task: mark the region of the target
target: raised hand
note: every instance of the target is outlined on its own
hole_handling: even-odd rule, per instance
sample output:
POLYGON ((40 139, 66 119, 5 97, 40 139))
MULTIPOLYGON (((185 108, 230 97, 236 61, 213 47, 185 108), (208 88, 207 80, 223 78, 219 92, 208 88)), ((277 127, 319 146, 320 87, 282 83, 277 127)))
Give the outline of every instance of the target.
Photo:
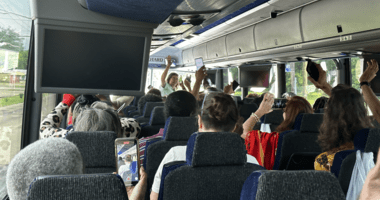
POLYGON ((368 66, 364 73, 363 73, 359 79, 359 82, 371 82, 376 76, 377 71, 378 73, 379 67, 377 61, 374 59, 373 59, 367 62, 367 64, 368 66))

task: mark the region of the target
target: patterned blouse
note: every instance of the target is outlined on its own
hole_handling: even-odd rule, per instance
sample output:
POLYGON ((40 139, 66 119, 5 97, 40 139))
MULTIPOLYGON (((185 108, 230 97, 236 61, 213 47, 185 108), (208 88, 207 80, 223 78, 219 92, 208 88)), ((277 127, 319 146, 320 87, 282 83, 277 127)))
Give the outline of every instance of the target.
POLYGON ((331 171, 331 166, 332 166, 335 155, 337 153, 341 151, 349 150, 353 150, 354 149, 354 145, 352 141, 351 143, 346 143, 346 144, 339 147, 333 149, 329 151, 321 153, 321 154, 316 157, 314 165, 315 170, 327 171, 331 171))

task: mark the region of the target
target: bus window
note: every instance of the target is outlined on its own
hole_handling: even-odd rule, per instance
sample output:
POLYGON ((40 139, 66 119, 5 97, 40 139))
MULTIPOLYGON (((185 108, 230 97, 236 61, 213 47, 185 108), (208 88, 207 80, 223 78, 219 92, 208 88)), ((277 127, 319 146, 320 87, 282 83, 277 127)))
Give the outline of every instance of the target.
POLYGON ((56 94, 43 93, 42 96, 41 116, 41 121, 55 108, 56 104, 56 94))
MULTIPOLYGON (((305 61, 303 62, 288 63, 286 66, 286 91, 291 92, 299 96, 306 98, 312 106, 317 99, 322 96, 329 97, 323 91, 316 88, 307 78, 308 74, 306 70, 307 62, 305 61)), ((320 64, 323 69, 327 72, 327 82, 333 87, 337 85, 337 70, 335 62, 331 59, 325 60, 314 61, 319 64, 320 64)))
POLYGON ((364 59, 362 59, 358 57, 355 57, 351 58, 351 65, 352 83, 352 87, 360 91, 360 86, 359 79, 362 73, 363 69, 363 65, 364 59))
MULTIPOLYGON (((23 109, 24 95, 26 79, 30 36, 32 21, 30 17, 30 8, 28 0, 14 1, 6 0, 1 2, 0 23, 0 150, 0 172, 20 150, 22 125, 23 109)), ((4 194, 3 195, 0 190, 0 198, 2 198, 4 194)))

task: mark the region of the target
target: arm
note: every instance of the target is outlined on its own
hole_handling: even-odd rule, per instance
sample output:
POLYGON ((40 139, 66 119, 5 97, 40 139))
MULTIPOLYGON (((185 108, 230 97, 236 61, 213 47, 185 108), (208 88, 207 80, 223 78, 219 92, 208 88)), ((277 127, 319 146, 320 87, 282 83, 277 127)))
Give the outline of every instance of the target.
POLYGON ((63 101, 57 105, 47 117, 41 122, 40 129, 40 138, 57 137, 63 137, 67 134, 68 130, 63 129, 59 128, 64 115, 66 114, 68 109, 72 104, 75 100, 75 96, 74 96, 70 94, 64 94, 63 101))
MULTIPOLYGON (((380 187, 380 162, 376 162, 376 164, 369 172, 364 183, 360 196, 359 200, 365 200, 380 199, 380 192, 378 188, 380 187)), ((380 157, 380 152, 377 157, 377 161, 379 161, 380 157)))
POLYGON ((131 195, 129 198, 131 200, 142 200, 144 199, 147 187, 147 175, 143 167, 141 167, 140 170, 140 175, 141 173, 140 180, 136 186, 135 186, 131 195))
POLYGON ((165 80, 168 73, 170 67, 172 63, 170 54, 167 58, 168 62, 168 63, 161 77, 161 86, 164 88, 166 84, 166 80, 165 80))
POLYGON ((195 75, 196 77, 196 81, 193 89, 191 93, 193 94, 196 99, 198 99, 199 91, 201 84, 203 80, 207 75, 205 66, 202 67, 197 71, 195 75))
POLYGON ((319 72, 319 77, 318 81, 316 81, 311 77, 309 75, 308 80, 311 82, 318 88, 323 90, 327 95, 331 96, 331 93, 332 87, 327 83, 326 78, 326 73, 319 64, 316 64, 317 67, 319 72))
MULTIPOLYGON (((380 122, 380 102, 372 90, 368 85, 363 85, 361 88, 365 102, 367 103, 373 114, 373 116, 376 120, 376 121, 380 122)), ((360 83, 364 82, 368 82, 372 81, 379 69, 379 68, 378 64, 376 60, 372 59, 371 61, 367 62, 368 67, 359 79, 360 83)))
POLYGON ((183 82, 179 82, 179 84, 181 87, 183 91, 187 91, 185 87, 183 82))
POLYGON ((189 92, 191 93, 192 91, 190 83, 186 78, 184 82, 184 83, 186 87, 187 87, 189 92))
MULTIPOLYGON (((255 113, 259 119, 264 115, 268 113, 272 112, 272 106, 274 102, 274 95, 269 93, 265 94, 264 98, 260 105, 258 110, 255 113)), ((242 136, 245 140, 246 135, 251 131, 257 122, 256 116, 252 115, 244 122, 243 127, 243 132, 242 136)))

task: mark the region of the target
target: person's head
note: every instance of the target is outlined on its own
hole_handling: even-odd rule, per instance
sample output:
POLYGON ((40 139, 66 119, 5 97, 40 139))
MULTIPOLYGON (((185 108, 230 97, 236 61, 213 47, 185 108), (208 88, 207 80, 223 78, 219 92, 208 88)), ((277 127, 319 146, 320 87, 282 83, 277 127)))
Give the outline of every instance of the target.
POLYGON ((29 145, 23 149, 13 158, 8 167, 6 177, 6 184, 9 197, 13 200, 22 200, 27 199, 28 190, 31 183, 36 177, 46 175, 59 175, 80 174, 84 174, 84 165, 81 154, 75 144, 67 140, 59 138, 49 138, 45 139, 39 140, 29 145))
POLYGON ((144 107, 147 102, 162 102, 162 100, 161 96, 158 96, 154 94, 149 93, 151 94, 147 94, 141 97, 138 102, 138 112, 139 110, 140 114, 142 114, 144 107))
POLYGON ((373 127, 364 105, 364 100, 361 94, 355 89, 346 85, 340 84, 332 89, 330 97, 325 108, 324 116, 322 124, 320 128, 320 132, 318 139, 320 145, 323 151, 328 151, 332 149, 353 141, 356 132, 364 128, 369 128, 373 127))
POLYGON ((259 98, 260 96, 259 95, 255 93, 250 93, 252 94, 249 94, 245 97, 248 98, 259 98))
POLYGON ((293 97, 297 95, 292 92, 287 92, 283 94, 282 97, 288 99, 288 100, 293 97))
POLYGON ((178 83, 178 74, 173 72, 171 73, 170 73, 166 81, 167 81, 167 83, 173 87, 178 83))
POLYGON ((94 108, 88 108, 84 110, 83 110, 75 120, 73 124, 75 132, 76 131, 114 131, 117 135, 117 137, 122 137, 123 133, 123 132, 119 118, 114 110, 106 109, 105 110, 94 108))
POLYGON ((131 155, 127 155, 126 157, 126 161, 130 161, 128 162, 132 161, 132 156, 131 155))
POLYGON ((314 104, 313 107, 314 112, 318 111, 320 109, 326 108, 324 107, 327 105, 328 99, 327 97, 321 97, 317 99, 314 104))
POLYGON ((210 93, 206 98, 201 112, 198 119, 199 129, 200 132, 237 132, 241 135, 243 131, 241 125, 241 118, 238 110, 234 101, 231 96, 224 93, 210 93))
POLYGON ((122 161, 122 157, 119 157, 119 161, 122 161))
POLYGON ((149 90, 147 94, 154 94, 161 97, 161 91, 157 89, 153 88, 149 90))
POLYGON ((198 108, 196 99, 195 98, 192 94, 186 91, 178 91, 171 93, 167 98, 164 105, 164 114, 166 118, 173 116, 185 117, 194 116, 197 114, 197 108, 198 108))
POLYGON ((277 132, 281 132, 292 129, 295 123, 295 120, 298 114, 305 113, 314 113, 310 104, 305 98, 298 96, 294 96, 289 99, 286 104, 285 108, 283 110, 283 115, 284 121, 278 126, 276 130, 277 132))
POLYGON ((101 109, 103 110, 108 109, 113 110, 114 108, 113 104, 111 102, 107 101, 97 101, 95 102, 89 107, 94 108, 101 109))
POLYGON ((76 98, 76 99, 72 105, 72 116, 73 114, 72 120, 74 121, 75 119, 80 113, 83 109, 88 108, 95 102, 101 100, 94 95, 80 95, 80 96, 76 98))

